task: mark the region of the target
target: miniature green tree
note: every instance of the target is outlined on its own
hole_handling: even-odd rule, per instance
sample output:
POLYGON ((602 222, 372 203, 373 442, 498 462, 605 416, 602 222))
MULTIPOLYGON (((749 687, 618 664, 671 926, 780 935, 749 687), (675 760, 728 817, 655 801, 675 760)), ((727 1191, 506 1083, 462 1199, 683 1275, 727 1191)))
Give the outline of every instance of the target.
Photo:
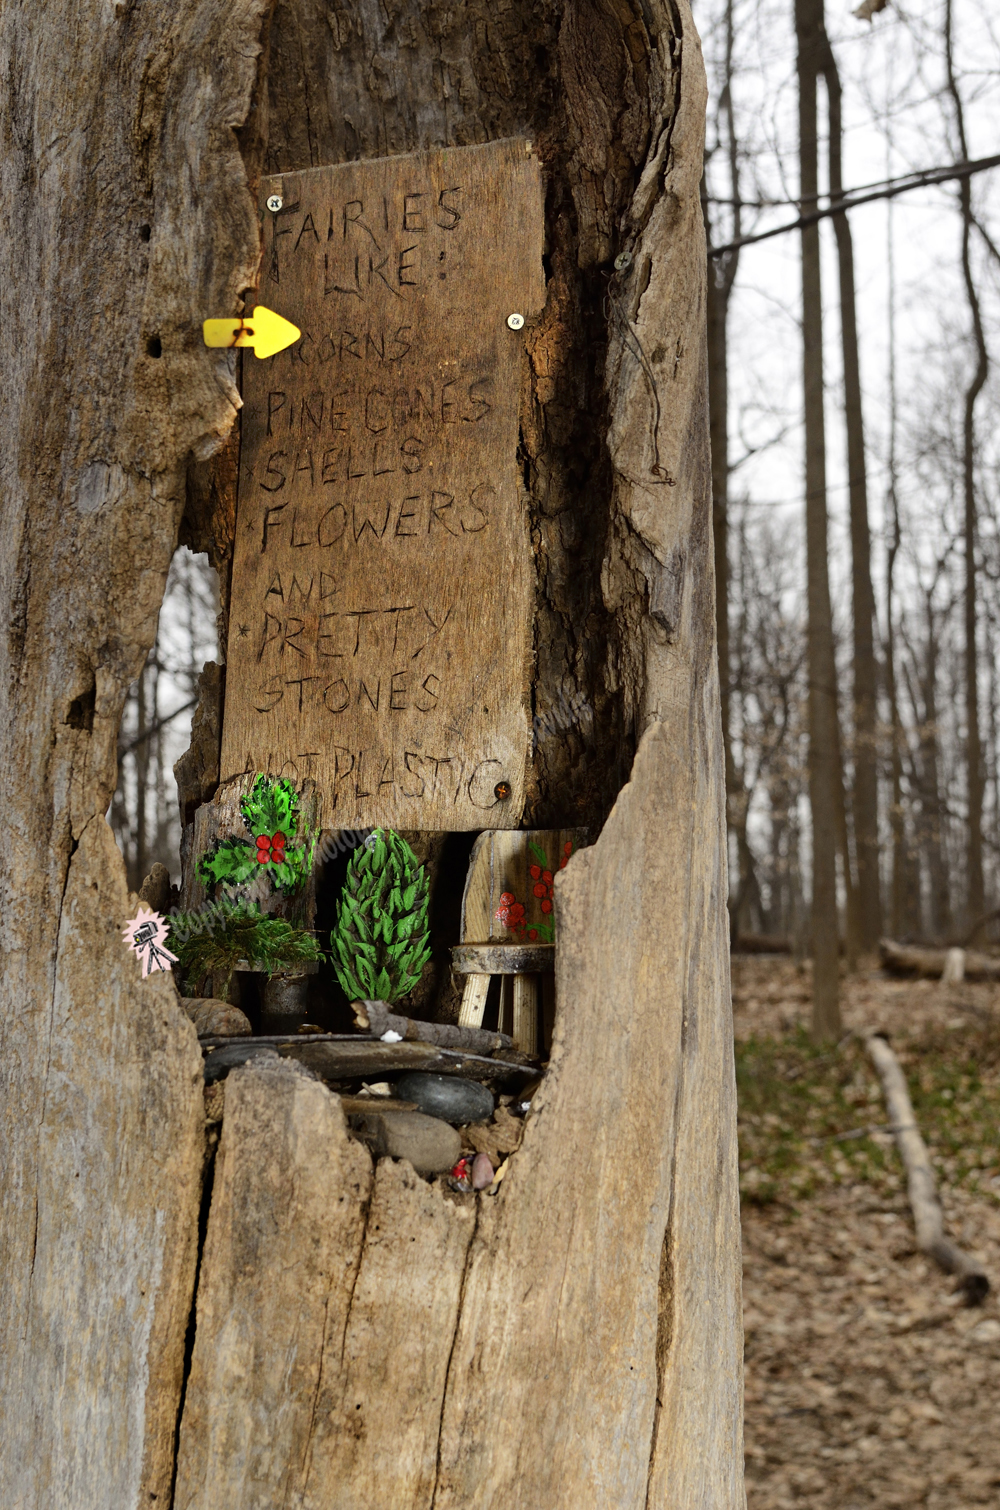
POLYGON ((351 857, 331 939, 333 964, 340 984, 351 1001, 365 999, 395 1002, 415 986, 431 953, 427 920, 429 899, 427 875, 409 845, 393 830, 375 830, 351 857))

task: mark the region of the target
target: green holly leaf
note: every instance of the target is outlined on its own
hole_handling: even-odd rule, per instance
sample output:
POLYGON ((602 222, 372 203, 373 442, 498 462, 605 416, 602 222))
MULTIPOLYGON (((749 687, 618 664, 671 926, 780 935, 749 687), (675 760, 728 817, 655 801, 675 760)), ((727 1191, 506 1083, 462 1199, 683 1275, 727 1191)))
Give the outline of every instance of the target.
POLYGON ((245 840, 238 838, 230 838, 217 842, 213 849, 202 854, 199 858, 197 866, 198 877, 207 888, 213 888, 216 884, 241 885, 255 874, 257 867, 255 848, 245 840))

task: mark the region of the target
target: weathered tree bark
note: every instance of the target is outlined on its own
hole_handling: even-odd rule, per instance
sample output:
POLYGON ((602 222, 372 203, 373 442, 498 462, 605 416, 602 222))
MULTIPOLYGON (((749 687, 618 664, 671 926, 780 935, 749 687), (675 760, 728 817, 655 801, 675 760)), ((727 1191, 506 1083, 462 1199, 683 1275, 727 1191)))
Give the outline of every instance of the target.
MULTIPOLYGON (((833 1037, 840 1031, 836 864, 840 774, 836 675, 828 569, 825 432, 819 227, 815 224, 802 229, 803 367, 804 394, 809 696, 809 784, 812 831, 812 949, 814 964, 812 1031, 817 1038, 833 1037)), ((823 0, 795 0, 795 19, 798 47, 800 198, 804 214, 818 202, 817 82, 822 66, 823 0)), ((845 855, 845 877, 850 887, 849 857, 845 855)))
MULTIPOLYGON (((25 1510, 277 1505, 741 1507, 742 1501, 738 1208, 706 408, 704 236, 698 202, 705 84, 686 4, 520 3, 403 4, 393 16, 360 3, 185 0, 164 11, 57 1, 43 10, 6 10, 0 25, 7 88, 1 170, 10 210, 2 273, 10 312, 0 332, 10 445, 3 457, 1 764, 9 842, 0 852, 4 1114, 1 1381, 5 1433, 0 1502, 25 1510), (231 1074, 204 1251, 197 1244, 205 1139, 196 1035, 168 978, 143 982, 119 935, 131 902, 107 824, 121 706, 150 646, 171 553, 181 533, 225 569, 232 547, 236 394, 233 356, 203 347, 199 322, 235 311, 256 283, 260 247, 253 190, 257 172, 489 139, 530 132, 548 177, 548 305, 529 342, 521 427, 537 564, 535 704, 540 714, 580 695, 591 717, 543 723, 526 823, 554 827, 583 821, 599 837, 560 877, 556 1031, 549 1071, 500 1193, 460 1201, 349 1140, 335 1096, 292 1065, 251 1066, 231 1074), (197 1307, 186 1387, 184 1346, 197 1278, 197 1307)), ((213 749, 204 750, 185 801, 209 796, 213 749)))

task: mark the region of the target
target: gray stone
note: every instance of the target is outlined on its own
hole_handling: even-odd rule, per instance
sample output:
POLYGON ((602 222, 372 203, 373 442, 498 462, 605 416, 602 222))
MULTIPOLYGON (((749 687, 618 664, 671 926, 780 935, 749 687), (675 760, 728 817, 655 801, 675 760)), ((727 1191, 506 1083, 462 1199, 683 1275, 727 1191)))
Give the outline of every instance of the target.
POLYGON ((386 1156, 408 1160, 419 1174, 431 1174, 449 1171, 457 1162, 461 1154, 461 1140, 457 1131, 445 1121, 417 1112, 378 1110, 350 1116, 350 1125, 358 1137, 365 1142, 376 1156, 386 1156))
POLYGON ((251 1060, 264 1059, 277 1061, 279 1057, 275 1049, 270 1045, 244 1040, 220 1046, 211 1050, 207 1055, 204 1062, 204 1075, 206 1083, 210 1084, 225 1077, 230 1070, 251 1060))
POLYGON ((396 1091, 401 1099, 414 1102, 422 1112, 459 1126, 488 1119, 494 1111, 494 1099, 491 1090, 477 1082, 458 1077, 426 1072, 412 1072, 403 1076, 397 1084, 396 1091))
POLYGON ((215 998, 182 998, 182 1006, 194 1025, 199 1036, 218 1036, 231 1037, 248 1036, 253 1032, 250 1021, 238 1007, 215 998))

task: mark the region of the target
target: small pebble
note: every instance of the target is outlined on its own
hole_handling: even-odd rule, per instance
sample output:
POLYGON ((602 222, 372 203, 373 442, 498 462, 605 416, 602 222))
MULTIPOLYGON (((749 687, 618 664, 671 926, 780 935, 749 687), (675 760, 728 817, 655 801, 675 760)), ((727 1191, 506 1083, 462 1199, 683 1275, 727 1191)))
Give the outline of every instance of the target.
POLYGON ((488 1155, 481 1153, 476 1156, 472 1166, 471 1182, 474 1190, 485 1190, 494 1182, 494 1171, 492 1163, 488 1155))

